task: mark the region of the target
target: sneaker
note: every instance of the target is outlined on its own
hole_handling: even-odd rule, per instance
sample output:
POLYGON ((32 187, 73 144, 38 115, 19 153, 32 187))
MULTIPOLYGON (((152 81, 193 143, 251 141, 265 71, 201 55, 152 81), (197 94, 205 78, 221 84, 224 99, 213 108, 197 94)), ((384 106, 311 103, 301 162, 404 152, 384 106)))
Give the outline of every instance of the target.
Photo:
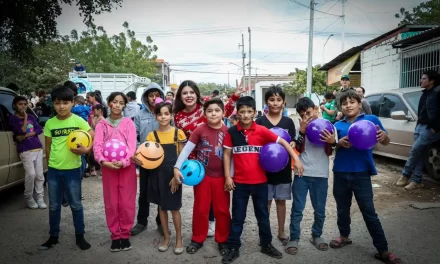
POLYGON ((418 183, 411 181, 408 185, 403 188, 408 191, 410 191, 411 190, 423 188, 423 184, 422 183, 418 183))
POLYGON ((147 227, 148 226, 137 223, 131 230, 131 235, 134 236, 138 235, 139 234, 144 231, 147 227))
POLYGON ((209 237, 213 237, 215 234, 215 221, 209 221, 209 226, 207 236, 209 237))
POLYGON ((113 240, 111 246, 110 251, 113 252, 119 252, 121 249, 121 240, 117 239, 119 240, 113 240))
POLYGON ((32 198, 27 198, 26 201, 28 208, 33 209, 38 209, 39 207, 35 200, 32 198))
POLYGON ((121 239, 121 250, 126 251, 130 250, 131 249, 132 249, 131 243, 130 243, 129 239, 121 239))
POLYGON ((229 250, 225 256, 223 256, 222 261, 223 264, 227 264, 231 263, 238 258, 240 254, 239 253, 239 249, 231 248, 233 249, 229 249, 229 250))
POLYGON ((42 209, 46 209, 47 207, 47 206, 44 201, 43 199, 38 199, 36 203, 37 203, 38 207, 38 208, 42 209))
POLYGON ((397 182, 396 185, 398 186, 402 186, 402 187, 407 185, 409 184, 408 180, 409 182, 409 178, 404 176, 401 176, 397 182))
POLYGON ((272 244, 268 244, 270 245, 262 246, 261 249, 261 253, 265 254, 269 256, 277 259, 281 259, 282 257, 282 253, 275 248, 272 244))

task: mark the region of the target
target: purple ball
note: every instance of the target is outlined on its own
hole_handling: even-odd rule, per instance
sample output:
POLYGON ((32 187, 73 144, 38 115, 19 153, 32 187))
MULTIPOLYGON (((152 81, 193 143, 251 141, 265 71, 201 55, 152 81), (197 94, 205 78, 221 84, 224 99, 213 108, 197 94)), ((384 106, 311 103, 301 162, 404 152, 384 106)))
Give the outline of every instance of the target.
POLYGON ((355 122, 349 127, 348 134, 348 139, 352 146, 360 150, 366 150, 373 149, 377 142, 377 128, 375 124, 370 121, 366 120, 362 120, 355 122))
POLYGON ((286 149, 282 145, 275 143, 270 143, 263 146, 260 152, 259 159, 260 164, 265 171, 272 172, 278 172, 285 168, 288 162, 289 155, 286 149))
POLYGON ((289 134, 286 130, 279 127, 274 127, 270 129, 273 133, 287 141, 289 143, 291 142, 291 138, 289 134))
POLYGON ((320 140, 321 138, 320 136, 325 128, 329 133, 333 133, 334 129, 333 124, 329 121, 325 119, 319 118, 310 122, 306 129, 306 134, 309 141, 314 144, 319 145, 324 145, 327 143, 320 140))

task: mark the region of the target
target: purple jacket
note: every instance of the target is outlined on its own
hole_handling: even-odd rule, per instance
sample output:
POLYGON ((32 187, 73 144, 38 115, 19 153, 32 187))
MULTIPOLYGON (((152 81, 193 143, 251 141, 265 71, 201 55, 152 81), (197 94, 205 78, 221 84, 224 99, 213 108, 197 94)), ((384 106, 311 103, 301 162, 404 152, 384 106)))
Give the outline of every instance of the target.
POLYGON ((18 153, 20 153, 31 150, 38 149, 42 149, 42 143, 37 136, 43 132, 41 127, 38 123, 37 119, 32 115, 28 114, 27 125, 27 132, 23 132, 22 129, 23 122, 24 120, 15 115, 11 115, 9 118, 9 123, 13 131, 14 135, 25 135, 26 133, 35 132, 36 136, 29 137, 20 142, 17 142, 17 149, 18 153))

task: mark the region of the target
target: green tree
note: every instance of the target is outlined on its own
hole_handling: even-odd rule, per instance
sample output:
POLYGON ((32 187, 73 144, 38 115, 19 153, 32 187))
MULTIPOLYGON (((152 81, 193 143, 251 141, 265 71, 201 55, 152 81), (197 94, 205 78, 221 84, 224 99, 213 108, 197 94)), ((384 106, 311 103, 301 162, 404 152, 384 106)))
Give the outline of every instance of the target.
POLYGON ((403 7, 399 9, 399 13, 395 14, 396 18, 400 19, 399 25, 409 24, 430 25, 440 25, 440 0, 429 0, 421 3, 417 6, 412 8, 412 10, 408 10, 403 7))
POLYGON ((88 72, 117 73, 131 73, 152 79, 157 79, 155 65, 156 55, 154 55, 158 48, 157 46, 152 44, 153 40, 147 36, 145 40, 147 44, 144 44, 135 38, 135 32, 130 29, 128 23, 124 21, 123 26, 125 32, 122 32, 117 35, 109 36, 106 32, 103 27, 98 27, 92 24, 87 30, 82 32, 79 37, 77 30, 72 30, 71 35, 65 42, 68 46, 69 53, 72 58, 82 63, 86 68, 88 72))
MULTIPOLYGON (((301 95, 306 92, 307 84, 307 69, 303 70, 296 68, 294 74, 293 72, 289 73, 289 77, 290 76, 296 75, 296 78, 295 82, 290 82, 284 85, 283 88, 286 93, 293 95, 301 95)), ((319 95, 322 95, 327 92, 327 88, 326 83, 327 77, 326 72, 321 71, 317 70, 322 66, 319 65, 315 65, 312 70, 312 93, 315 93, 319 95)))
POLYGON ((72 71, 73 64, 71 63, 72 59, 81 61, 86 67, 88 72, 113 73, 133 73, 143 77, 148 77, 153 80, 157 79, 156 73, 155 62, 156 57, 153 53, 157 50, 157 46, 152 44, 152 38, 146 37, 147 45, 143 44, 139 40, 135 39, 135 33, 129 29, 128 23, 124 22, 124 26, 125 32, 112 36, 108 36, 103 27, 97 27, 93 24, 85 31, 80 36, 76 30, 72 30, 71 36, 60 37, 55 40, 48 41, 45 45, 34 45, 33 52, 34 59, 26 62, 16 59, 12 53, 6 52, 0 53, 0 83, 4 86, 11 82, 15 83, 21 88, 21 92, 28 93, 42 88, 48 91, 57 83, 67 80, 68 73, 72 71))
POLYGON ((235 88, 230 87, 229 88, 227 84, 207 83, 202 82, 197 84, 202 95, 206 96, 210 96, 211 94, 214 90, 218 90, 220 93, 224 93, 226 90, 226 94, 229 94, 236 90, 235 89, 235 88))
POLYGON ((105 12, 109 12, 113 9, 121 6, 122 0, 35 0, 31 1, 27 0, 0 0, 0 5, 2 10, 0 18, 0 51, 10 51, 14 56, 23 60, 32 58, 32 48, 36 45, 43 45, 48 41, 55 39, 58 36, 56 19, 61 15, 62 11, 61 4, 76 5, 80 11, 79 15, 83 17, 83 22, 88 25, 93 22, 93 16, 105 12))

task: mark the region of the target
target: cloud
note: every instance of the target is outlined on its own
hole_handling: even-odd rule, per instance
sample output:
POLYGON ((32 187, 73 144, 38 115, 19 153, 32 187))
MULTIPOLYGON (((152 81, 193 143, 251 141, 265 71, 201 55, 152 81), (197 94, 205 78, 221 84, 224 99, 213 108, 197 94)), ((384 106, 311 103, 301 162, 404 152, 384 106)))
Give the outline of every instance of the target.
MULTIPOLYGON (((121 7, 109 13, 105 13, 95 17, 95 23, 104 27, 109 34, 117 34, 123 30, 122 23, 126 20, 141 41, 150 35, 159 49, 156 55, 170 63, 172 69, 179 70, 225 73, 229 72, 229 82, 235 85, 235 79, 240 79, 240 68, 230 63, 241 65, 241 50, 238 46, 241 41, 241 33, 245 38, 245 51, 248 57, 248 25, 252 30, 252 65, 257 68, 258 74, 287 74, 296 68, 305 68, 307 64, 309 9, 300 6, 288 0, 228 0, 220 1, 198 0, 170 0, 154 1, 124 0, 121 7), (204 63, 191 65, 187 63, 204 63)), ((352 0, 346 3, 345 50, 360 44, 396 27, 399 21, 393 16, 401 6, 413 6, 422 2, 411 0, 371 0, 367 1, 352 0)), ((329 61, 341 53, 341 43, 342 21, 338 17, 317 12, 315 16, 315 31, 313 55, 313 64, 321 64, 325 52, 325 61, 329 61), (324 43, 331 33, 335 35, 327 42, 324 53, 324 43)), ((84 30, 84 26, 75 6, 63 5, 63 15, 57 20, 59 31, 63 34, 69 34, 72 29, 84 30)), ((228 83, 228 75, 172 71, 171 80, 178 82, 188 78, 198 82, 205 81, 228 83)), ((341 3, 335 1, 320 1, 315 9, 332 14, 341 14, 341 3)), ((307 6, 307 0, 297 0, 307 6)))

